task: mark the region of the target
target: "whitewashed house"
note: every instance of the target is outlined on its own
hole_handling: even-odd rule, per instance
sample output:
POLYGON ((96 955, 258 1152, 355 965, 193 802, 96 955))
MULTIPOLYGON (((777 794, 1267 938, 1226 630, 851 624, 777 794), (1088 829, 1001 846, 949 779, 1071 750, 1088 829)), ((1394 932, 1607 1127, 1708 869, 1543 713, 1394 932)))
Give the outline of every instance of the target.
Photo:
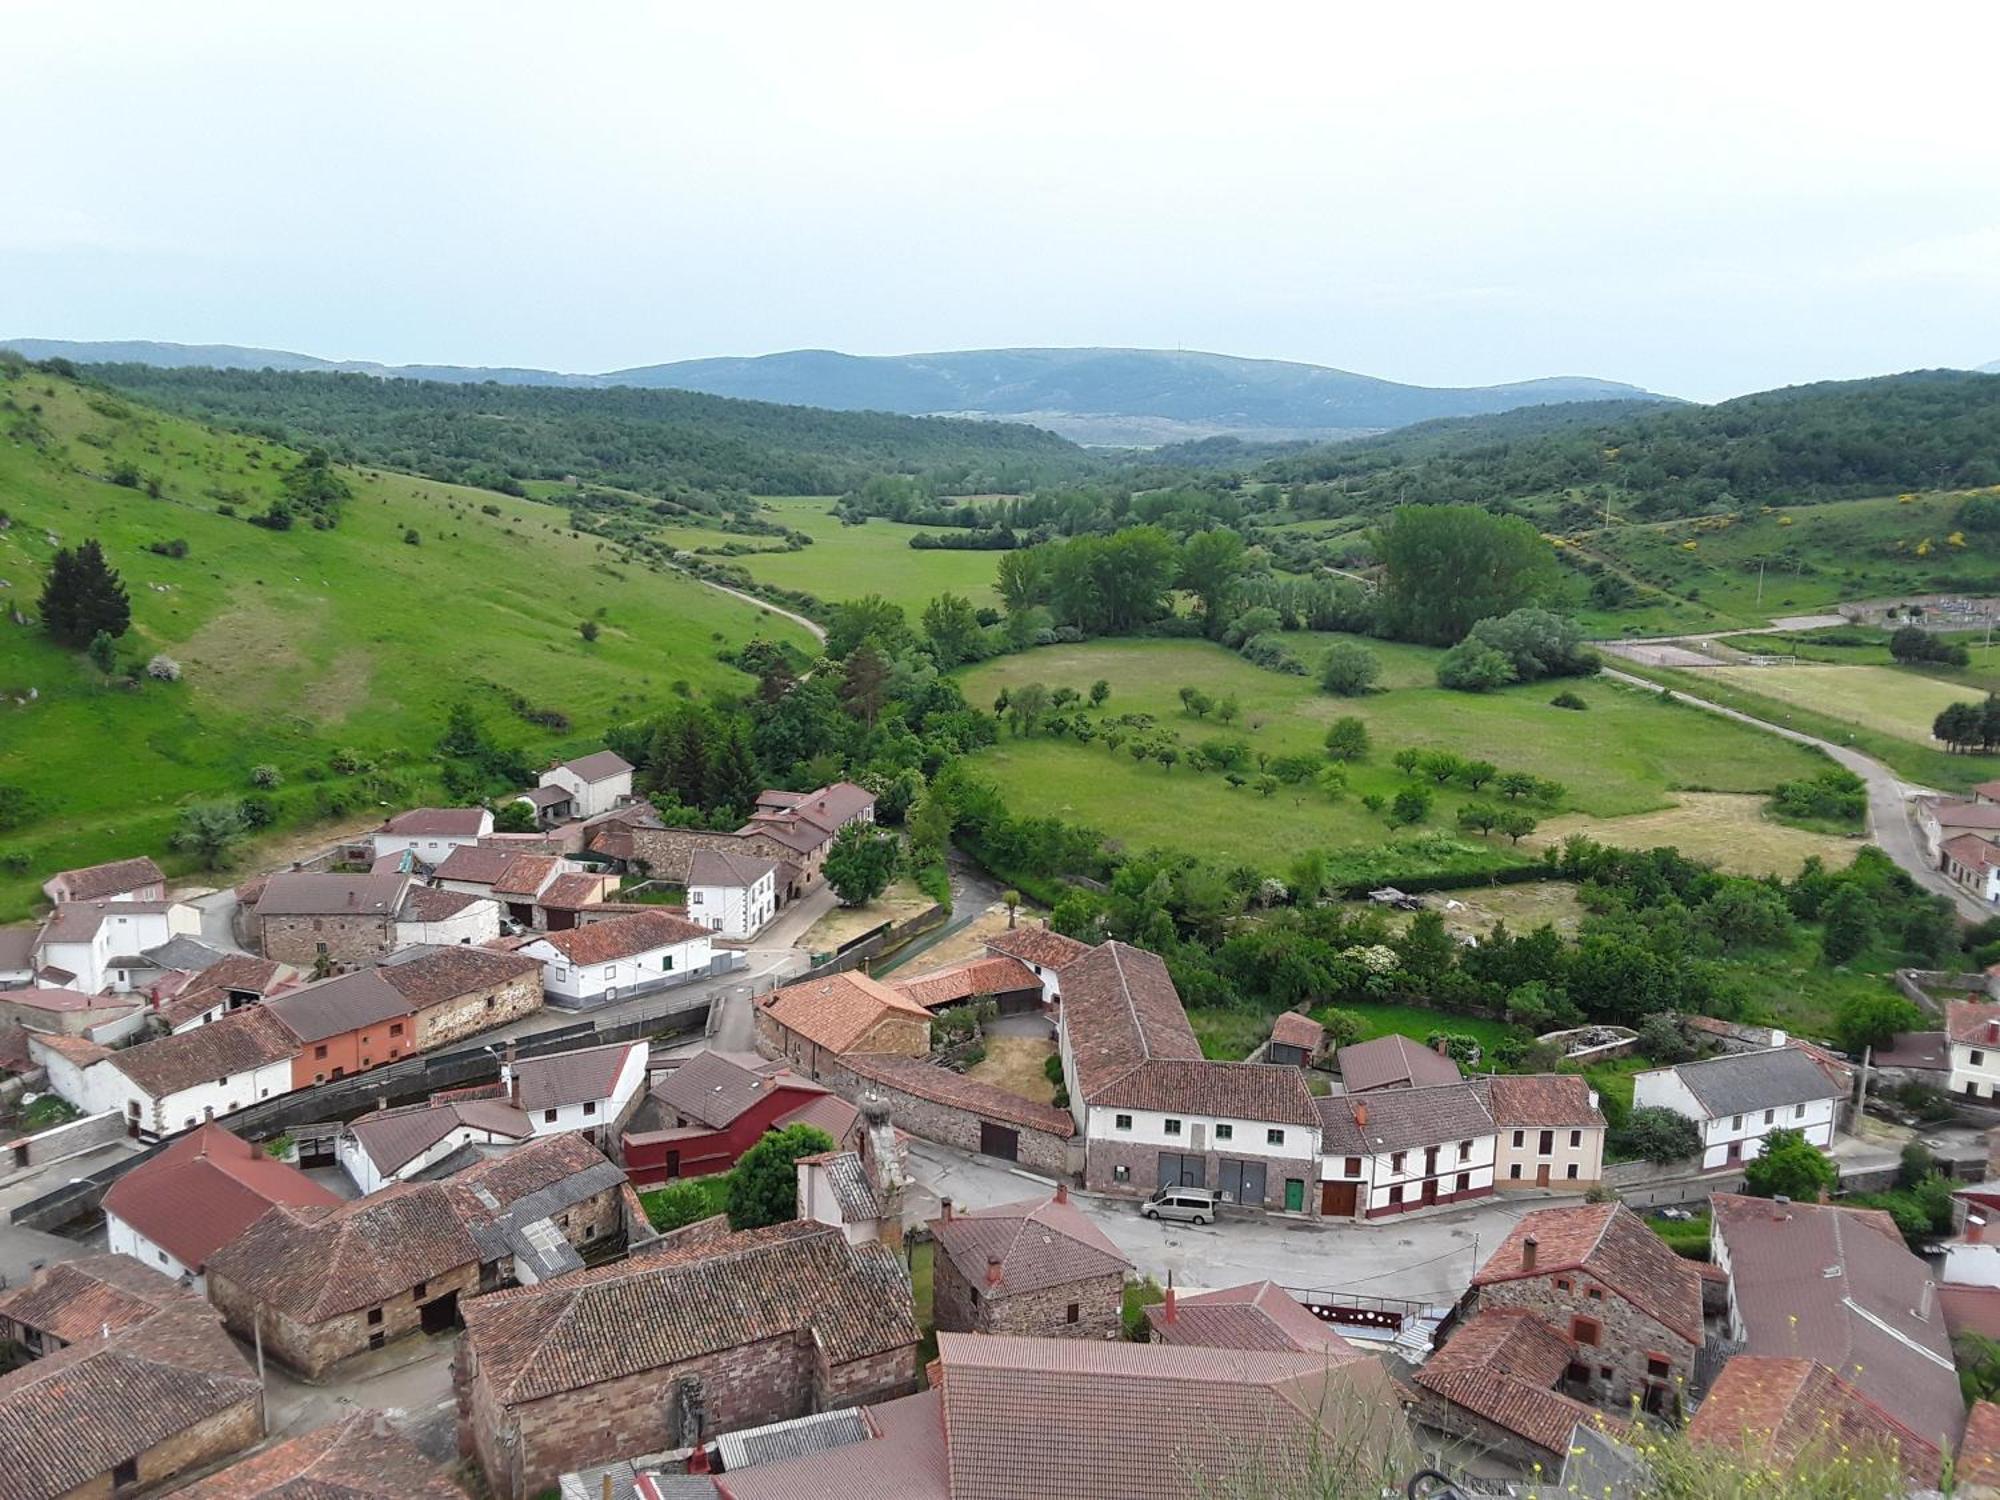
POLYGON ((539 788, 544 795, 530 794, 525 798, 547 822, 594 817, 632 801, 634 767, 613 751, 604 750, 559 764, 540 775, 539 788))
POLYGON ((1727 1055, 1634 1074, 1633 1108, 1663 1107, 1695 1121, 1702 1138, 1702 1169, 1733 1168, 1762 1154, 1767 1136, 1775 1129, 1799 1130, 1812 1144, 1825 1148, 1833 1144, 1836 1115, 1844 1090, 1801 1048, 1783 1046, 1727 1055))
POLYGON ((501 908, 495 900, 412 882, 405 891, 394 918, 395 949, 419 945, 480 945, 499 937, 501 930, 501 908))
POLYGON ((666 988, 708 971, 714 956, 709 931, 665 910, 636 912, 559 931, 541 933, 519 946, 518 951, 544 963, 543 991, 551 1004, 574 1009, 585 1009, 666 988))
POLYGON ((388 820, 371 835, 377 861, 407 850, 428 866, 437 866, 458 846, 473 844, 492 832, 492 813, 484 807, 421 808, 405 811, 388 820))
POLYGON ((645 1091, 649 1044, 640 1040, 503 1062, 501 1076, 508 1103, 523 1114, 536 1137, 585 1131, 599 1148, 610 1151, 645 1091))
POLYGON ((29 1034, 30 1057, 47 1069, 51 1089, 86 1115, 114 1111, 124 1117, 135 1135, 159 1139, 232 1114, 252 1103, 291 1092, 294 1058, 301 1048, 298 1040, 266 1007, 255 1005, 227 1014, 208 1024, 115 1052, 81 1038, 29 1034))
POLYGON ((1041 983, 1044 1007, 1051 1007, 1061 999, 1061 973, 1064 968, 1092 951, 1091 945, 1053 930, 1044 923, 1037 925, 1024 925, 999 932, 986 939, 986 951, 990 956, 1013 958, 1026 965, 1041 983))
POLYGON ((1946 1004, 1946 1026, 1949 1057, 1948 1091, 1959 1097, 1984 1100, 2000 1097, 2000 1003, 1955 1001, 1946 1004))
POLYGON ((1990 906, 2000 904, 2000 845, 1987 835, 1968 831, 1946 838, 1940 847, 1938 865, 1947 877, 1990 906))
POLYGON ((336 1160, 364 1195, 415 1176, 466 1145, 520 1143, 536 1134, 526 1116, 504 1097, 460 1097, 399 1108, 380 1108, 351 1122, 336 1139, 336 1160))
POLYGON ((686 885, 688 920, 728 939, 748 939, 770 921, 776 910, 776 864, 772 861, 719 850, 697 849, 691 857, 686 885))
POLYGON ((1321 1216, 1373 1218, 1486 1196, 1494 1192, 1497 1131, 1484 1091, 1469 1081, 1319 1098, 1317 1106, 1321 1121, 1320 1208, 1321 1216))
POLYGON ((134 976, 156 972, 145 952, 179 937, 197 936, 201 930, 198 910, 182 902, 121 900, 66 901, 56 906, 37 936, 34 952, 37 982, 71 988, 90 994, 130 991, 138 980, 134 976))

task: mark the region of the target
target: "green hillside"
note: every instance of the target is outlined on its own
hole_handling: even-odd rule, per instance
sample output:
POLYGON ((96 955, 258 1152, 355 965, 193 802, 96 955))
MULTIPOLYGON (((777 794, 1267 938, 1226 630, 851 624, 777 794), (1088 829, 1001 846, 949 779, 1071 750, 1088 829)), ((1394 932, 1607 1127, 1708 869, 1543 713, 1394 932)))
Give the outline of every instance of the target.
POLYGON ((360 822, 381 802, 438 795, 432 750, 451 704, 473 702, 497 742, 533 755, 594 745, 605 726, 679 692, 735 691, 749 681, 716 657, 755 636, 810 644, 800 629, 685 577, 624 562, 615 546, 570 531, 560 508, 379 470, 349 471, 354 494, 337 529, 275 532, 251 524, 300 455, 262 440, 225 434, 38 371, 0 371, 0 784, 27 791, 28 820, 0 836, 0 914, 19 914, 49 869, 135 852, 161 854, 186 803, 249 792, 252 766, 277 766, 284 782, 273 795, 281 825, 335 816, 360 822), (33 620, 42 579, 55 548, 97 536, 131 592, 133 623, 112 676, 48 640, 33 620), (157 652, 181 663, 180 683, 128 678, 157 652), (337 748, 375 770, 337 776, 328 767, 337 748), (555 710, 570 722, 566 733, 527 720, 529 710, 555 710), (147 550, 175 540, 188 544, 182 558, 147 550), (577 626, 587 617, 598 622, 598 639, 586 643, 577 626))

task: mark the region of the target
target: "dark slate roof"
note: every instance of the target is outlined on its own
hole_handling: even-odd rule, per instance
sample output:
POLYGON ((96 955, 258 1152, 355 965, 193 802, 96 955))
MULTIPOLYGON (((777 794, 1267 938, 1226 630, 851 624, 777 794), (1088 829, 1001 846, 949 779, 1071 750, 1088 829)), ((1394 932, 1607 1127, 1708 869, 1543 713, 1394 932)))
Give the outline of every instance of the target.
POLYGON ((222 961, 227 956, 223 952, 185 935, 176 935, 167 942, 143 951, 141 956, 158 967, 196 973, 203 971, 222 961))
POLYGON ((359 876, 308 872, 283 872, 269 876, 254 905, 258 915, 354 915, 389 916, 397 911, 412 877, 401 874, 359 876))
POLYGON ((1839 1097, 1841 1090, 1807 1054, 1796 1048, 1778 1047, 1763 1051, 1731 1054, 1676 1066, 1675 1072, 1712 1118, 1839 1097))
POLYGON ((602 750, 561 763, 556 769, 566 769, 588 784, 594 784, 633 771, 634 767, 615 751, 602 750))

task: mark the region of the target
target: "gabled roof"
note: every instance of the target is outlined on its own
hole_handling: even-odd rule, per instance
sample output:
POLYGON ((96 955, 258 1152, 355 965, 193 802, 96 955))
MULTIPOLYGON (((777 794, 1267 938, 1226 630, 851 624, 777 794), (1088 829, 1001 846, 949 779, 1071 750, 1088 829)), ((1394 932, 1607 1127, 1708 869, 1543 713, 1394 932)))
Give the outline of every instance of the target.
POLYGON ((776 866, 772 860, 717 849, 702 847, 693 851, 685 884, 689 888, 697 887, 747 889, 775 872, 776 866))
POLYGON ((568 770, 587 784, 594 784, 634 772, 634 766, 615 752, 607 749, 595 752, 563 762, 556 769, 568 770))
POLYGON ((178 1282, 129 1255, 104 1253, 51 1263, 26 1282, 0 1295, 0 1317, 25 1325, 67 1344, 100 1339, 106 1330, 116 1333, 147 1320, 162 1308, 186 1299, 188 1292, 178 1282))
POLYGON ((64 987, 29 987, 25 988, 0 988, 0 1003, 55 1014, 108 1010, 129 1011, 137 1008, 137 1002, 128 995, 95 995, 64 987))
POLYGON ((1380 1089, 1457 1082, 1462 1073, 1454 1060, 1399 1034, 1390 1034, 1337 1049, 1336 1064, 1347 1092, 1351 1094, 1380 1089))
POLYGON ((930 1223, 937 1247, 949 1257, 962 1278, 985 1295, 1010 1295, 1030 1292, 1083 1279, 1124 1274, 1133 1267, 1114 1243, 1059 1190, 1058 1194, 980 1209, 968 1209, 930 1223), (997 1286, 989 1280, 990 1262, 998 1258, 1001 1276, 997 1286))
POLYGON ((115 1181, 104 1197, 103 1208, 198 1273, 213 1252, 231 1241, 275 1205, 334 1206, 342 1200, 297 1168, 273 1158, 212 1121, 197 1127, 115 1181))
POLYGON ((537 960, 519 955, 467 944, 426 944, 407 947, 386 958, 375 972, 413 1008, 421 1010, 540 970, 537 960))
POLYGON ((177 1500, 466 1500, 465 1492, 396 1430, 381 1412, 356 1411, 268 1448, 174 1494, 177 1500))
POLYGON ((294 1058, 301 1047, 298 1038, 264 1005, 250 1005, 188 1031, 149 1041, 109 1055, 110 1065, 156 1100, 195 1086, 294 1058))
POLYGON ((1328 1156, 1363 1155, 1401 1151, 1492 1135, 1496 1129, 1481 1089, 1469 1082, 1451 1082, 1411 1088, 1387 1088, 1362 1095, 1332 1095, 1313 1100, 1322 1130, 1321 1152, 1328 1156))
POLYGON ((1040 992, 1040 980, 1024 963, 1011 957, 978 957, 894 981, 892 987, 929 1009, 982 997, 1026 991, 1040 992))
POLYGON ((407 922, 442 922, 454 917, 489 899, 471 893, 412 883, 407 890, 396 912, 397 920, 407 922))
POLYGON ((342 915, 391 916, 399 909, 412 877, 402 874, 362 876, 296 871, 269 875, 254 905, 258 916, 287 915, 323 916, 342 915))
POLYGON ((855 1046, 884 1016, 899 1015, 929 1022, 929 1011, 897 990, 863 973, 843 971, 789 985, 774 991, 757 1002, 778 1024, 838 1054, 855 1046))
POLYGON ((409 1018, 414 1012, 409 1001, 375 969, 362 969, 310 983, 256 1007, 279 1019, 302 1043, 315 1043, 395 1019, 409 1018))
POLYGON ((224 960, 226 956, 223 952, 186 935, 176 934, 163 943, 144 950, 140 956, 160 968, 198 974, 224 960))
POLYGON ((470 884, 490 885, 501 876, 511 862, 520 856, 516 850, 480 844, 459 844, 452 848, 434 869, 434 878, 440 881, 450 880, 470 884))
POLYGON ((45 889, 60 883, 66 888, 65 901, 102 900, 164 882, 164 874, 151 857, 140 856, 57 872, 45 885, 45 889))
POLYGON ((283 963, 246 954, 229 954, 200 972, 192 983, 181 991, 177 999, 185 1000, 198 994, 217 995, 226 990, 266 997, 281 985, 290 971, 283 963))
POLYGON ((795 1159, 795 1164, 804 1163, 820 1168, 831 1191, 844 1223, 879 1220, 882 1216, 882 1207, 859 1154, 852 1151, 834 1151, 795 1159))
POLYGON ((531 897, 539 893, 558 873, 563 860, 553 855, 520 853, 514 855, 492 885, 492 893, 496 896, 531 897))
POLYGON ((391 1174, 461 1127, 520 1140, 531 1137, 534 1129, 526 1114, 503 1098, 458 1098, 372 1112, 353 1120, 346 1128, 379 1172, 391 1174))
POLYGON ((1731 1448, 1760 1461, 1788 1467, 1800 1462, 1849 1462, 1871 1455, 1896 1458, 1907 1477, 1933 1487, 1941 1476, 1943 1451, 1937 1441, 1913 1432, 1828 1367, 1811 1359, 1740 1354, 1730 1357, 1687 1428, 1690 1443, 1731 1448))
POLYGON ((834 1365, 915 1345, 918 1339, 907 1275, 898 1254, 877 1242, 849 1245, 839 1229, 793 1224, 783 1234, 740 1237, 694 1247, 687 1256, 667 1255, 620 1263, 540 1286, 496 1292, 464 1304, 465 1344, 477 1374, 505 1406, 588 1389, 603 1383, 802 1332, 809 1333, 824 1361, 834 1365))
POLYGON ((619 1078, 635 1051, 643 1061, 650 1047, 645 1041, 604 1045, 516 1060, 509 1065, 519 1108, 531 1114, 537 1111, 612 1098, 619 1078))
POLYGON ((1951 1042, 1976 1046, 1987 1044, 2000 1048, 2000 1035, 1996 1035, 1995 1027, 2000 1027, 2000 1003, 1953 1000, 1946 1003, 1946 1030, 1951 1042))
POLYGON ((1308 1015, 1289 1010, 1282 1013, 1273 1021, 1270 1038, 1273 1043, 1301 1048, 1309 1052, 1316 1051, 1325 1038, 1325 1027, 1308 1015))
POLYGON ((1940 846, 1941 853, 1948 855, 1958 864, 1972 870, 1984 870, 2000 864, 2000 845, 1977 832, 1968 831, 1944 840, 1940 846))
POLYGON ((478 837, 490 827, 490 814, 484 807, 461 807, 457 808, 420 808, 408 810, 390 818, 381 825, 380 832, 400 836, 478 837))
POLYGON ((1321 1119, 1313 1094, 1299 1070, 1244 1062, 1149 1059, 1099 1089, 1089 1102, 1095 1106, 1210 1115, 1232 1119, 1320 1128, 1321 1119))
POLYGON ((537 901, 545 908, 575 911, 590 904, 598 898, 602 890, 603 875, 583 872, 571 872, 556 876, 540 894, 537 901))
POLYGON ((2000 829, 2000 805, 1941 799, 1930 804, 1931 812, 1942 828, 2000 829))
POLYGON ((192 1293, 184 1293, 151 1316, 104 1339, 86 1339, 0 1376, 0 1432, 7 1434, 5 1467, 0 1467, 0 1496, 8 1500, 42 1500, 68 1494, 178 1434, 259 1397, 261 1388, 243 1353, 222 1328, 219 1314, 192 1293))
POLYGON ((1048 969, 1059 970, 1093 950, 1091 945, 1044 926, 1025 926, 991 934, 985 941, 989 951, 1048 969))
POLYGON ((1618 1203, 1536 1210, 1523 1216, 1472 1279, 1474 1287, 1568 1271, 1585 1270, 1640 1311, 1698 1347, 1703 1341, 1700 1277, 1693 1264, 1677 1255, 1631 1210, 1618 1203), (1523 1242, 1532 1235, 1537 1241, 1534 1267, 1524 1267, 1523 1242))
POLYGON ((1726 1248, 1735 1306, 1744 1326, 1747 1353, 1815 1359, 1925 1441, 1948 1449, 1954 1446, 1965 1419, 1946 1322, 1926 1262, 1909 1251, 1891 1219, 1880 1211, 1713 1194, 1714 1235, 1726 1248))
POLYGON ((1626 1424, 1553 1389, 1573 1356, 1571 1343, 1534 1313, 1518 1308, 1487 1307, 1456 1329, 1444 1347, 1431 1355, 1412 1377, 1418 1385, 1555 1455, 1566 1454, 1576 1426, 1603 1423, 1608 1430, 1623 1431, 1626 1424))
POLYGON ((782 1088, 811 1093, 825 1092, 822 1086, 785 1071, 752 1068, 712 1050, 704 1050, 678 1065, 651 1090, 653 1097, 675 1113, 713 1129, 723 1129, 761 1099, 782 1088))
POLYGON ((1471 1082, 1486 1103, 1496 1127, 1504 1129, 1562 1127, 1605 1128, 1607 1121, 1591 1101, 1592 1092, 1585 1077, 1575 1074, 1498 1075, 1479 1076, 1471 1082))
POLYGON ((1062 972, 1063 1004, 1061 1023, 1069 1039, 1079 1097, 1091 1103, 1106 1089, 1148 1060, 1200 1061, 1202 1054, 1165 964, 1158 955, 1112 939, 1067 965, 1062 972))
POLYGON ((1810 1056, 1800 1049, 1783 1046, 1757 1051, 1729 1054, 1677 1065, 1672 1070, 1712 1119, 1839 1097, 1843 1091, 1810 1056))
POLYGON ((1334 1363, 1367 1357, 1275 1283, 1265 1280, 1194 1295, 1171 1294, 1171 1302, 1156 1304, 1146 1310, 1156 1341, 1243 1350, 1313 1352, 1334 1363))
POLYGON ((536 934, 536 944, 551 947, 574 965, 602 964, 711 936, 707 930, 665 910, 634 912, 568 929, 536 934))

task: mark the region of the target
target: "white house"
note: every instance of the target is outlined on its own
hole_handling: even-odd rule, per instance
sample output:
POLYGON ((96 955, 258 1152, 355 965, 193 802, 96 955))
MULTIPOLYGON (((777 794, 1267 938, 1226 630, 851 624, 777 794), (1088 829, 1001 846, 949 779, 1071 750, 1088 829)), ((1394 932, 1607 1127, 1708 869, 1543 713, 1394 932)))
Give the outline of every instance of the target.
POLYGON ((1777 1128, 1797 1130, 1818 1147, 1831 1147, 1842 1090, 1804 1049, 1784 1046, 1727 1055, 1634 1074, 1633 1108, 1662 1107, 1693 1120, 1701 1133, 1703 1170, 1735 1167, 1762 1154, 1766 1137, 1777 1128))
POLYGON ((640 1040, 503 1062, 501 1076, 508 1102, 523 1114, 536 1137, 579 1131, 587 1132, 598 1147, 610 1151, 645 1089, 649 1044, 640 1040))
POLYGON ((115 1052, 79 1038, 29 1034, 30 1058, 47 1068, 51 1089, 85 1114, 117 1111, 141 1137, 162 1138, 232 1114, 255 1102, 291 1092, 293 1059, 301 1047, 296 1037, 263 1006, 250 1006, 198 1027, 115 1052))
POLYGON ((771 919, 776 909, 776 863, 720 850, 697 849, 691 857, 686 884, 688 920, 725 938, 748 939, 771 919))
POLYGON ((141 856, 58 872, 43 883, 42 889, 52 903, 107 900, 142 901, 164 900, 167 894, 164 874, 150 857, 141 856))
POLYGON ((460 892, 413 883, 406 890, 395 917, 395 943, 397 949, 420 945, 480 945, 500 936, 501 909, 496 901, 460 892))
MULTIPOLYGON (((566 793, 568 818, 588 818, 607 812, 632 800, 634 767, 615 752, 604 750, 559 764, 540 775, 538 787, 566 793)), ((560 799, 530 795, 527 800, 551 820, 559 820, 560 799)))
POLYGON ((1992 1099, 2000 1096, 2000 1003, 1965 1001, 1951 1001, 1946 1004, 1946 1025, 1949 1055, 1948 1092, 1969 1099, 1992 1099))
POLYGON ((398 1108, 382 1108, 354 1120, 337 1136, 335 1158, 362 1194, 373 1193, 395 1181, 408 1180, 468 1144, 516 1144, 536 1134, 526 1116, 503 1097, 456 1098, 398 1108))
POLYGON ((200 933, 200 914, 190 905, 173 901, 95 900, 59 903, 40 930, 35 945, 37 982, 73 988, 89 994, 127 991, 135 986, 135 975, 157 971, 144 952, 182 936, 194 936, 200 933))
POLYGON ((1494 1191, 1497 1131, 1482 1089, 1466 1081, 1325 1097, 1316 1102, 1322 1125, 1320 1178, 1321 1216, 1374 1218, 1489 1195, 1494 1191))
POLYGON ((1064 967, 1092 952, 1091 945, 1051 929, 1045 924, 1025 925, 998 932, 987 939, 986 950, 992 956, 1013 958, 1025 964, 1041 982, 1044 1006, 1052 1005, 1061 999, 1061 972, 1064 967))
POLYGON ((1939 848, 1938 865, 1947 877, 1989 905, 2000 905, 2000 845, 1984 833, 1966 831, 1947 837, 1939 848))
POLYGON ((372 834, 374 854, 377 860, 408 850, 430 867, 441 863, 455 847, 472 844, 492 832, 492 814, 484 807, 422 808, 405 811, 388 820, 372 834))
POLYGON ((517 950, 544 963, 543 988, 551 1004, 572 1008, 588 1008, 665 988, 708 971, 713 958, 710 931, 663 910, 638 912, 559 931, 539 933, 517 950))

